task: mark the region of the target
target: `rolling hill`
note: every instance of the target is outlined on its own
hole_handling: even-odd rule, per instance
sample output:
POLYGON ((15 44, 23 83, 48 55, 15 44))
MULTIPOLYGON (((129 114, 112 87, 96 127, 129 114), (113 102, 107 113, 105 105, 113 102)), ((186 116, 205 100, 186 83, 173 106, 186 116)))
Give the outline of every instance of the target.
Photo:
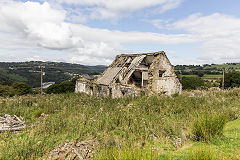
POLYGON ((79 64, 75 64, 59 62, 47 62, 35 61, 32 61, 28 62, 0 62, 0 84, 5 85, 10 85, 15 82, 25 82, 31 86, 32 87, 39 87, 40 85, 40 70, 39 66, 45 66, 44 73, 45 71, 44 82, 52 82, 59 83, 65 80, 68 80, 83 74, 99 74, 105 70, 107 66, 86 66, 79 64))

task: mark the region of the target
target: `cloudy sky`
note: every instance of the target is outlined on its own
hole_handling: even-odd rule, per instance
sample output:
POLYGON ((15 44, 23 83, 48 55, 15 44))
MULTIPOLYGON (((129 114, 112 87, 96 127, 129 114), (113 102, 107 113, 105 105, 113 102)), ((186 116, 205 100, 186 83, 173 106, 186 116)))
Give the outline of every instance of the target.
POLYGON ((240 62, 240 14, 239 10, 240 0, 28 0, 0 0, 0 61, 28 61, 35 60, 68 62, 89 65, 109 64, 117 54, 126 53, 133 53, 154 52, 164 50, 170 59, 174 64, 196 64, 215 63, 240 62))

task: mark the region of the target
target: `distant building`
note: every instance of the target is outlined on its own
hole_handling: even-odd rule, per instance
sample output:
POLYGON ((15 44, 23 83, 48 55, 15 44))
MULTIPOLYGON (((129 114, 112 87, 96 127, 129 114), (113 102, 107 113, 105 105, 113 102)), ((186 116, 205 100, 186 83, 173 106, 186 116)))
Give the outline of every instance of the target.
POLYGON ((43 82, 43 87, 42 85, 43 89, 47 89, 48 87, 56 83, 54 82, 45 82, 44 84, 43 82))
POLYGON ((161 52, 150 53, 138 54, 126 54, 118 55, 111 65, 103 72, 103 74, 93 81, 88 80, 83 78, 76 81, 76 85, 75 92, 83 92, 95 96, 110 96, 114 98, 118 97, 127 96, 134 96, 143 93, 147 95, 152 95, 156 94, 158 95, 165 94, 169 95, 182 92, 182 86, 177 77, 174 71, 174 66, 171 64, 166 55, 162 50, 161 52))
POLYGON ((91 75, 87 74, 83 74, 78 76, 81 78, 84 78, 90 80, 92 80, 100 76, 98 75, 91 75))

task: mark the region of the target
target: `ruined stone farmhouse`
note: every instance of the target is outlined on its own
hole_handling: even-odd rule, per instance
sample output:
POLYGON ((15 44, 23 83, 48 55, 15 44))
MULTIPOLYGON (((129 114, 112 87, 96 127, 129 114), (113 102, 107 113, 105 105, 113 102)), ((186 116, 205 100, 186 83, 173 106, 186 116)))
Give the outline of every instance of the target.
POLYGON ((153 95, 158 95, 165 94, 169 95, 182 92, 182 86, 177 77, 174 71, 174 66, 171 64, 166 55, 162 50, 161 52, 150 53, 136 54, 125 54, 117 55, 116 58, 108 68, 103 72, 101 76, 94 80, 90 81, 91 80, 81 79, 77 80, 76 85, 75 92, 83 92, 88 94, 99 97, 104 96, 109 96, 115 98, 125 96, 135 96, 140 94, 153 95))

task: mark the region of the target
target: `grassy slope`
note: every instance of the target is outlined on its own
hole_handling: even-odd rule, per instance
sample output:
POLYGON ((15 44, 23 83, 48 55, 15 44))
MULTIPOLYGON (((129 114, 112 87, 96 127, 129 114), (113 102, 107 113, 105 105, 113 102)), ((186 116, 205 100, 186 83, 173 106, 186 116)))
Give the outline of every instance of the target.
POLYGON ((224 136, 222 137, 217 137, 213 139, 210 143, 196 142, 189 141, 185 144, 178 150, 165 153, 167 158, 172 159, 191 159, 191 158, 195 159, 197 154, 199 154, 203 153, 204 155, 205 156, 209 154, 215 158, 213 159, 240 159, 240 119, 236 119, 238 120, 232 121, 227 123, 224 129, 224 136))
POLYGON ((222 75, 210 75, 206 74, 202 77, 205 78, 222 78, 222 75))
POLYGON ((84 66, 84 65, 59 62, 42 62, 38 61, 34 62, 30 62, 0 62, 0 84, 6 85, 10 85, 14 82, 25 82, 32 87, 40 87, 40 73, 39 66, 45 66, 44 72, 46 73, 44 77, 44 82, 54 82, 59 83, 63 81, 68 80, 74 77, 74 74, 97 74, 104 71, 106 68, 106 66, 84 66), (10 68, 15 68, 13 69, 8 69, 10 68))
POLYGON ((1 78, 5 78, 9 80, 10 81, 18 81, 25 82, 28 80, 26 78, 16 74, 10 74, 9 75, 8 70, 0 68, 0 78, 3 77, 1 78))
POLYGON ((180 75, 180 77, 200 77, 197 75, 180 75))
POLYGON ((205 69, 212 68, 223 69, 223 68, 227 69, 231 68, 238 69, 240 68, 240 64, 233 65, 221 64, 223 65, 218 64, 220 65, 215 64, 215 65, 208 66, 204 67, 205 69))
POLYGON ((17 133, 13 133, 5 132, 0 134, 0 159, 17 159, 21 158, 30 159, 35 159, 43 157, 52 149, 65 141, 80 141, 95 138, 100 142, 100 146, 96 159, 102 159, 111 158, 112 155, 117 154, 119 159, 135 157, 136 160, 140 157, 145 157, 145 159, 152 159, 161 157, 163 159, 190 159, 200 151, 204 149, 203 153, 210 151, 211 152, 228 157, 237 157, 239 154, 239 120, 227 123, 224 133, 225 137, 221 138, 216 138, 209 144, 191 141, 191 127, 197 114, 204 112, 209 112, 217 114, 222 113, 229 115, 229 120, 233 120, 240 115, 240 94, 239 90, 230 90, 232 91, 202 93, 206 96, 197 98, 184 96, 169 97, 165 96, 161 97, 143 97, 114 99, 102 98, 95 98, 80 94, 70 94, 17 97, 6 99, 0 99, 0 115, 7 113, 24 117, 28 126, 27 130, 17 133), (176 136, 180 138, 184 129, 188 139, 182 146, 174 146, 174 140, 176 136), (121 143, 125 148, 118 148, 121 143), (47 116, 41 117, 44 112, 47 116), (113 154, 107 153, 112 150, 113 154), (129 148, 131 146, 135 149, 129 148))

